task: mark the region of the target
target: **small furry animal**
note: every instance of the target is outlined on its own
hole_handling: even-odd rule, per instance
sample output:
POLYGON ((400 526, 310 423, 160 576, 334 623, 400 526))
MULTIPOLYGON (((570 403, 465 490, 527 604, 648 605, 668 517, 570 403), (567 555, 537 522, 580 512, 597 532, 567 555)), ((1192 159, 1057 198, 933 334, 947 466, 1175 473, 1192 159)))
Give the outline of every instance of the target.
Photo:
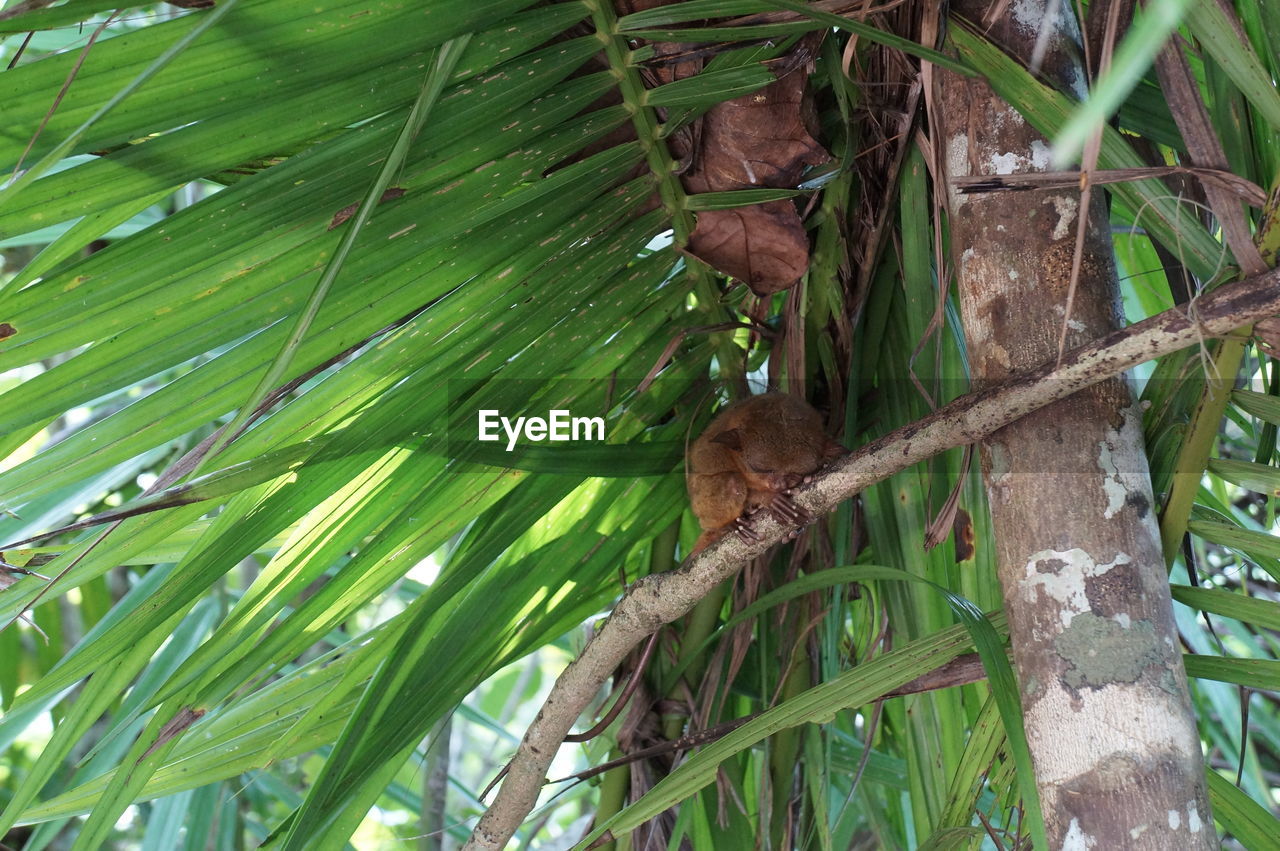
POLYGON ((692 507, 703 530, 691 554, 695 554, 731 530, 746 540, 757 540, 749 518, 760 509, 769 509, 782 520, 799 525, 809 522, 809 515, 789 498, 792 490, 830 461, 849 451, 826 434, 820 414, 801 398, 774 391, 742 400, 723 409, 693 444, 686 457, 686 479, 692 507))

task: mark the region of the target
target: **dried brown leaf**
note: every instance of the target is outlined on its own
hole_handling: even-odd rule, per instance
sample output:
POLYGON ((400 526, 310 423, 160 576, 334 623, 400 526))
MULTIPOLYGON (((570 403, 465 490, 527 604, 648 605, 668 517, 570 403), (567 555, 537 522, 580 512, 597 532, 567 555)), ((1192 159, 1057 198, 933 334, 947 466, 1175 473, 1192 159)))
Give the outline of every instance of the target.
POLYGON ((795 284, 808 268, 809 242, 798 213, 792 203, 784 200, 725 210, 702 211, 698 214, 696 227, 689 239, 687 250, 720 272, 744 282, 758 295, 764 296, 787 289, 795 284))
POLYGON ((705 115, 702 130, 702 146, 697 163, 684 180, 687 191, 693 193, 766 187, 791 188, 799 181, 806 167, 827 162, 831 157, 809 133, 803 120, 804 90, 807 85, 807 73, 801 67, 760 90, 716 106, 705 115))

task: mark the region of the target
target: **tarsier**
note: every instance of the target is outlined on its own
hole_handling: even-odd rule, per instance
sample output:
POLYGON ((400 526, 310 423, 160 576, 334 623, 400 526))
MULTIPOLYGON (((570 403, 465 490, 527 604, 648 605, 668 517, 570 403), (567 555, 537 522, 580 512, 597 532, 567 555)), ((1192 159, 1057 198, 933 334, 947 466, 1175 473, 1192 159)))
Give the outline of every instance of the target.
POLYGON ((826 434, 820 414, 802 399, 783 393, 766 393, 736 402, 719 413, 689 449, 685 472, 692 508, 703 530, 692 552, 696 554, 731 530, 747 541, 757 540, 749 518, 758 511, 766 508, 786 522, 802 525, 812 518, 790 498, 791 491, 832 459, 847 453, 847 449, 826 434))

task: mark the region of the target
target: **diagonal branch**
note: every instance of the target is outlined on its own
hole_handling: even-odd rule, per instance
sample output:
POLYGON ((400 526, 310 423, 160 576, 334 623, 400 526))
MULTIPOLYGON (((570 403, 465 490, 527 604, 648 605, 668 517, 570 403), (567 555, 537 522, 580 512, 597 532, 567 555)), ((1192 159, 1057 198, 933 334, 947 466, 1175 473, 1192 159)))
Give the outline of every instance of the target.
MULTIPOLYGON (((1225 285, 1187 304, 1164 312, 1065 354, 1057 366, 1051 363, 990 388, 965 395, 928 416, 885 435, 835 463, 795 496, 796 502, 817 517, 866 488, 945 450, 979 441, 1029 413, 1148 360, 1179 350, 1280 312, 1280 269, 1225 285)), ((755 527, 760 541, 750 544, 729 535, 676 570, 643 578, 629 588, 602 629, 558 679, 517 750, 498 796, 479 822, 463 851, 501 850, 535 804, 549 764, 577 718, 627 653, 660 626, 684 615, 707 593, 788 534, 791 529, 763 511, 755 527)))

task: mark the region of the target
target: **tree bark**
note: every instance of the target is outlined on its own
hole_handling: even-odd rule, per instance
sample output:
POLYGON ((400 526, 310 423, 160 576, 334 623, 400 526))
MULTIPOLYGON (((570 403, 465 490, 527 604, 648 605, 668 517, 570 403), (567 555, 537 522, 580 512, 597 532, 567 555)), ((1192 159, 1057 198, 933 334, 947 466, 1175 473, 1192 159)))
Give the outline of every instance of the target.
MULTIPOLYGON (((1115 378, 1050 405, 995 433, 981 445, 982 468, 990 504, 1000 573, 1024 715, 1051 848, 1197 849, 1218 847, 1205 786, 1203 763, 1178 645, 1138 411, 1126 380, 1115 378)), ((973 380, 983 387, 1056 356, 1063 323, 1068 322, 1067 347, 1105 335, 1121 325, 1109 225, 1100 191, 1088 208, 1080 277, 1070 318, 1065 316, 1080 209, 1078 190, 964 195, 949 190, 951 237, 973 380)), ((948 176, 1048 170, 1049 144, 981 80, 939 74, 937 105, 948 176)), ((1030 56, 1051 2, 1030 0, 1007 8, 986 34, 1024 62, 1030 56)), ((1078 33, 1071 12, 1057 15, 1042 72, 1067 90, 1084 95, 1078 33)), ((952 10, 980 21, 988 2, 960 0, 952 10)))

